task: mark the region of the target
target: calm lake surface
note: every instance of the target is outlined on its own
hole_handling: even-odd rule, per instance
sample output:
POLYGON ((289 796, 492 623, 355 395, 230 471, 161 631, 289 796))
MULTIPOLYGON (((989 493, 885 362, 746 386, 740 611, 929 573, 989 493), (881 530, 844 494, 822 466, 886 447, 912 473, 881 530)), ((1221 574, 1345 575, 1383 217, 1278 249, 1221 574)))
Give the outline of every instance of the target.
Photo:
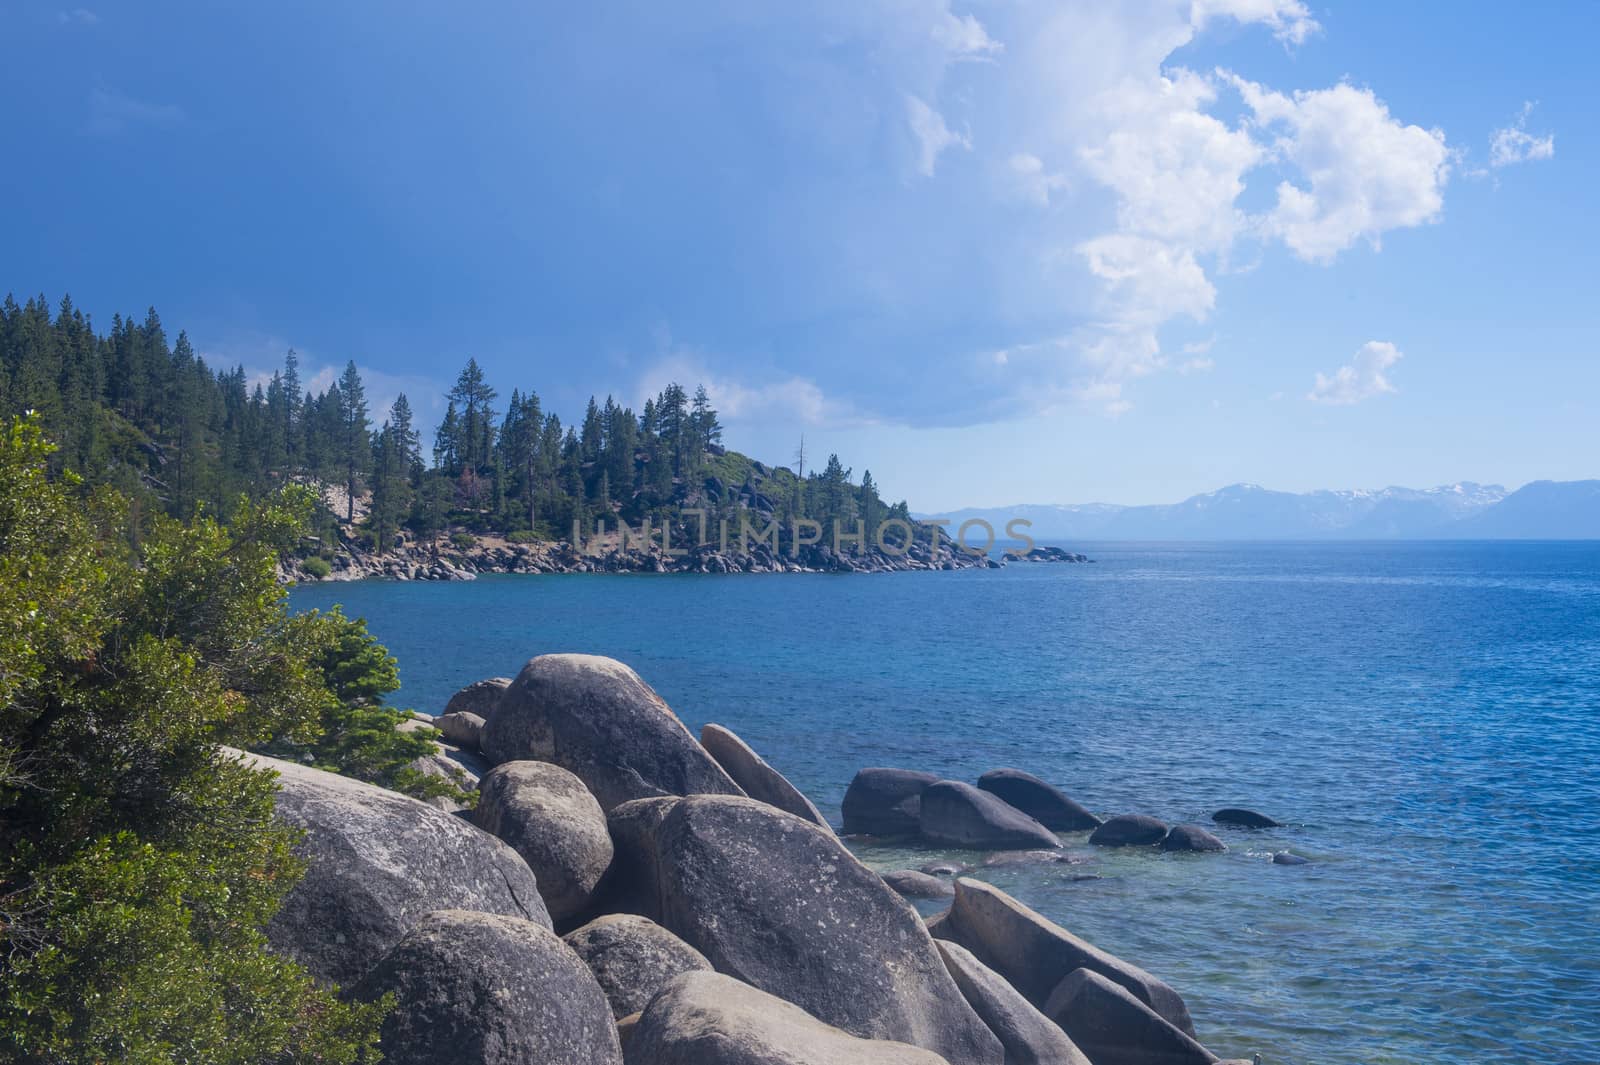
MULTIPOLYGON (((504 576, 457 584, 371 582, 295 589, 296 609, 344 603, 399 657, 405 686, 396 702, 436 714, 456 687, 489 675, 513 675, 532 654, 573 650, 614 656, 635 667, 695 731, 707 720, 731 726, 833 817, 854 770, 867 765, 908 766, 967 781, 998 765, 1029 769, 1102 814, 1137 812, 1205 824, 1216 807, 1245 804, 1292 824, 1269 832, 1217 829, 1232 849, 1220 855, 1105 852, 1068 837, 1087 864, 982 869, 978 873, 1080 935, 1168 980, 1188 999, 1203 1041, 1224 1057, 1261 1053, 1265 1063, 1600 1062, 1600 543, 1068 545, 1099 560, 1094 565, 1014 565, 1000 571, 859 576, 504 576), (1269 856, 1286 848, 1314 860, 1306 866, 1273 866, 1269 856)), ((951 852, 860 849, 877 868, 912 866, 951 852)))

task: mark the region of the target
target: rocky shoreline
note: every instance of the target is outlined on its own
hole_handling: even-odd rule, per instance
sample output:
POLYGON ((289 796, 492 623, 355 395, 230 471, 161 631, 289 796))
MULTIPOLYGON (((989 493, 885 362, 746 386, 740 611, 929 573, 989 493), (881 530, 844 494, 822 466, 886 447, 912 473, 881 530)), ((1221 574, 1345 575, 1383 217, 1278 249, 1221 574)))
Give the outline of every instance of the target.
POLYGON ((917 539, 900 555, 876 548, 860 553, 835 550, 827 544, 808 544, 793 552, 775 550, 765 543, 753 544, 748 551, 722 550, 715 544, 666 551, 653 542, 649 548, 621 544, 615 535, 576 548, 566 540, 516 544, 494 536, 474 537, 470 547, 447 541, 430 545, 409 540, 382 554, 363 549, 355 538, 341 536, 339 548, 325 561, 330 570, 325 578, 307 568, 307 559, 284 559, 279 568, 283 581, 305 582, 377 579, 404 580, 471 580, 482 574, 656 573, 869 573, 997 569, 1009 562, 1090 562, 1089 558, 1054 547, 1038 547, 1024 554, 1009 552, 1000 559, 968 552, 942 532, 935 547, 932 537, 917 539))
MULTIPOLYGON (((421 766, 477 791, 473 805, 424 803, 301 765, 252 758, 281 775, 277 816, 306 833, 299 849, 309 868, 267 930, 272 946, 357 1000, 396 996, 382 1035, 385 1060, 395 1065, 835 1065, 850 1061, 907 1065, 1215 1065, 1180 994, 1153 975, 1086 942, 981 879, 970 866, 948 863, 879 875, 860 862, 809 800, 729 729, 708 724, 698 741, 643 679, 615 659, 559 653, 531 659, 515 679, 495 678, 462 688, 439 717, 406 724, 437 727, 442 742, 421 766), (905 898, 951 898, 950 908, 924 919, 905 898)), ((1091 844, 1215 850, 1224 844, 1199 826, 1168 826, 1138 815, 1101 819, 1038 778, 1013 769, 993 770, 971 785, 905 769, 869 768, 858 773, 845 799, 843 833, 892 836, 1034 860, 1062 851, 1058 832, 1092 828, 1091 844)), ((1239 832, 1272 819, 1229 808, 1213 819, 1239 832)))

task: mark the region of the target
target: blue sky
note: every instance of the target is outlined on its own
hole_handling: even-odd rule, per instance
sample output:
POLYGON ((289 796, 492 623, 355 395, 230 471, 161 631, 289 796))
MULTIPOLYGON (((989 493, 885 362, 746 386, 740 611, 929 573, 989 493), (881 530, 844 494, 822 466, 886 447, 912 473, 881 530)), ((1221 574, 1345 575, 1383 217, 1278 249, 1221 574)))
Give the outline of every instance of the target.
POLYGON ((635 402, 673 377, 711 387, 734 447, 787 462, 801 436, 924 509, 1023 502, 1164 502, 1240 480, 1291 490, 1600 476, 1592 183, 1597 125, 1589 53, 1600 13, 1593 5, 1328 3, 1270 0, 1099 3, 981 0, 828 0, 792 5, 741 0, 556 5, 100 3, 84 7, 13 0, 0 13, 0 89, 8 118, 0 187, 15 211, 0 240, 0 289, 72 297, 100 322, 153 305, 213 360, 267 371, 293 345, 314 370, 356 360, 379 398, 403 389, 428 416, 469 354, 502 391, 532 387, 566 415, 596 392, 635 402))

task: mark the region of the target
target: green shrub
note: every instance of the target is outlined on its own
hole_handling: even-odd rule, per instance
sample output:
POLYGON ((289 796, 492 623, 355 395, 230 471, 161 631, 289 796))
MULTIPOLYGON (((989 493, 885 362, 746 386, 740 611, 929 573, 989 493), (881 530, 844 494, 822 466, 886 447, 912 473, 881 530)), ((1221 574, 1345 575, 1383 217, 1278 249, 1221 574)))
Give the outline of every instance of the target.
POLYGON ((338 1065, 375 1061, 378 1027, 389 1004, 346 1004, 294 963, 268 951, 263 929, 304 870, 291 848, 298 834, 273 820, 274 777, 222 756, 221 744, 249 745, 272 736, 314 736, 334 697, 305 653, 304 624, 289 616, 275 570, 279 552, 294 542, 311 510, 310 493, 291 487, 266 504, 239 503, 232 531, 203 516, 189 525, 152 515, 140 545, 130 546, 128 501, 109 489, 84 499, 70 478, 47 477, 49 448, 31 417, 0 431, 0 800, 0 1061, 56 1065, 299 1062, 338 1065))
POLYGON ((506 539, 509 543, 518 544, 525 544, 539 542, 544 538, 532 529, 519 529, 506 534, 506 539))
POLYGON ((301 565, 303 570, 310 576, 318 580, 326 579, 331 573, 331 566, 328 561, 318 556, 314 556, 304 559, 301 565))
POLYGON ((451 544, 456 548, 460 550, 466 550, 471 548, 476 545, 477 539, 472 534, 465 532, 456 532, 451 535, 450 540, 451 544))

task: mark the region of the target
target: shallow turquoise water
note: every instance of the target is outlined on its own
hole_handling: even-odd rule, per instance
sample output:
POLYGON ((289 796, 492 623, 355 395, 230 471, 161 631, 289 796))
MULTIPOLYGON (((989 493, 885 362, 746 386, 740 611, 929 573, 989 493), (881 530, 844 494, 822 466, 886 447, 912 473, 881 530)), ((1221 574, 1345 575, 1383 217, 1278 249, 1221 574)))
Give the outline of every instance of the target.
MULTIPOLYGON (((512 675, 529 655, 563 650, 609 654, 632 664, 694 728, 712 719, 734 728, 834 816, 849 778, 860 765, 902 765, 969 780, 993 766, 1016 765, 1051 780, 1093 809, 1202 821, 1219 805, 1250 805, 1293 824, 1267 833, 1223 832, 1231 852, 1203 857, 1096 851, 1071 840, 1087 864, 984 869, 980 874, 1079 934, 1167 979, 1188 998, 1203 1040, 1225 1057, 1261 1052, 1265 1063, 1600 1062, 1600 544, 1408 544, 1080 545, 1098 564, 1014 566, 1000 571, 862 576, 497 576, 466 584, 361 583, 296 589, 297 608, 344 602, 401 658, 404 704, 435 713, 456 687, 487 675, 512 675), (1269 853, 1288 847, 1315 860, 1305 867, 1272 866, 1269 853)), ((920 853, 863 850, 864 859, 883 867, 927 861, 920 853)))

